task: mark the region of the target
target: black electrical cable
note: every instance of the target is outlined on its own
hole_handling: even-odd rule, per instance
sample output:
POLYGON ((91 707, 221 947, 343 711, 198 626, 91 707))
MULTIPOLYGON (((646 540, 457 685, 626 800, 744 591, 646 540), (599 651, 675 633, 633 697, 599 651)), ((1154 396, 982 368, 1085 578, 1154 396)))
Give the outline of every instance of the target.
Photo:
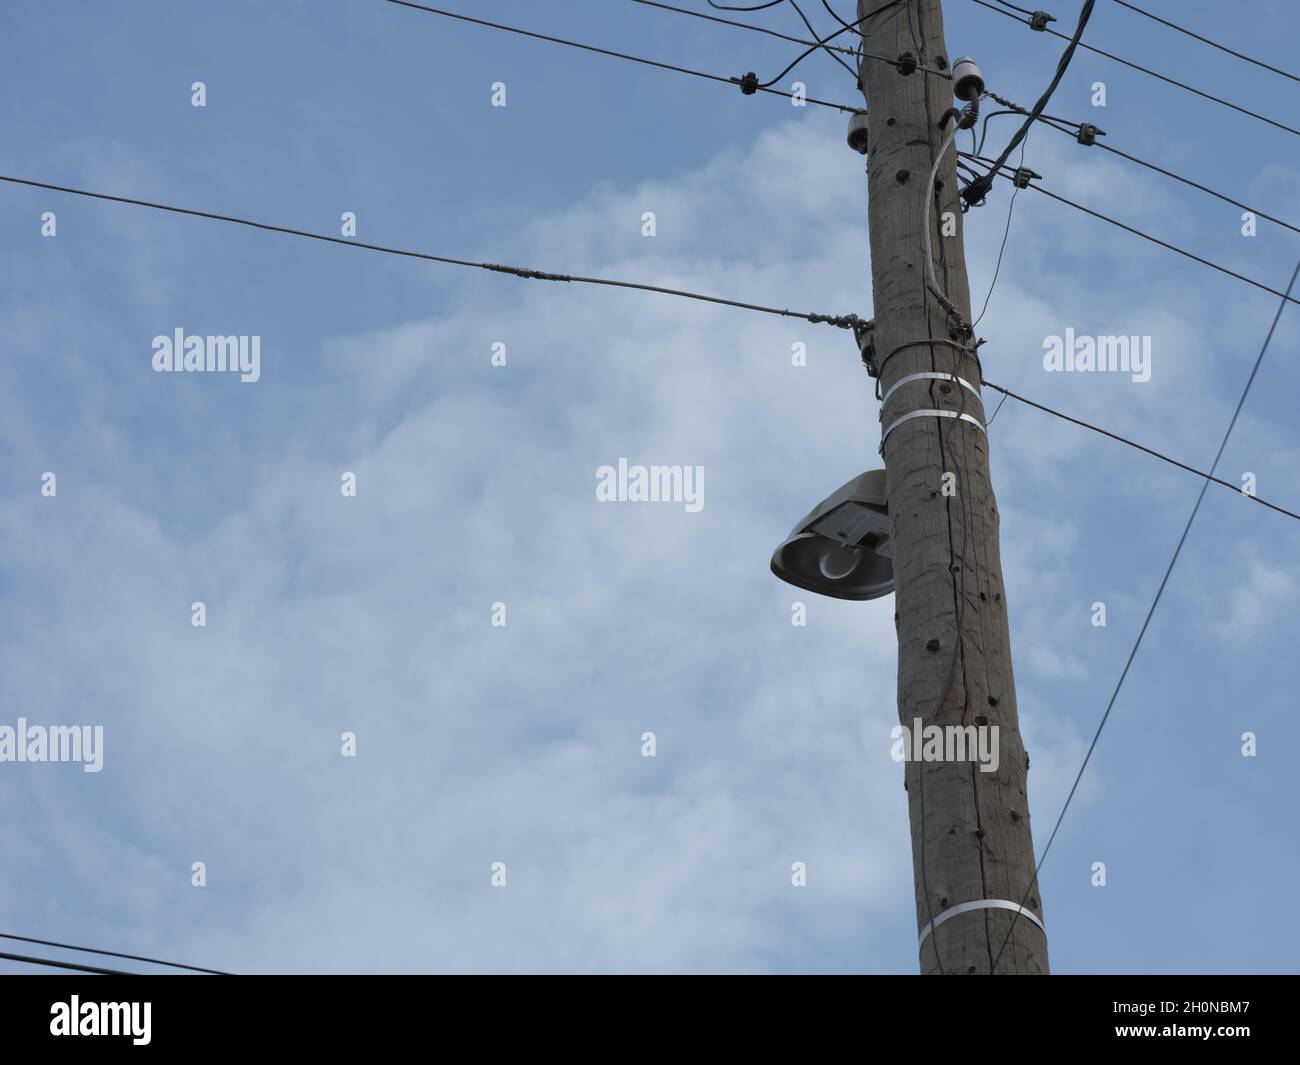
POLYGON ((923 42, 918 34, 917 23, 918 20, 914 18, 914 0, 904 0, 909 32, 912 38, 913 44, 919 57, 925 58, 925 51, 923 42))
MULTIPOLYGON (((1040 872, 1088 765, 1163 594, 1205 497, 1210 481, 1208 476, 1203 482, 1195 504, 1184 527, 1164 575, 1097 728, 1059 816, 1020 903, 1022 908, 1038 881, 1040 872)), ((1292 301, 1290 295, 1300 274, 1300 262, 1297 262, 1282 302, 1275 313, 1263 344, 1255 361, 1221 442, 1210 470, 1210 476, 1214 475, 1272 340, 1287 303, 1292 301)), ((991 969, 995 973, 997 964, 1005 950, 1021 913, 1016 910, 991 969)))
POLYGON ((902 4, 911 2, 909 0, 889 0, 853 23, 847 23, 834 10, 828 0, 822 0, 823 5, 842 27, 860 37, 864 37, 861 27, 865 22, 888 9, 897 7, 902 4))
MULTIPOLYGON (((1124 159, 1130 162, 1181 183, 1294 232, 1300 235, 1300 227, 1277 216, 1207 186, 1202 183, 1121 150, 1098 139, 1092 146, 1124 159)), ((1038 121, 1072 138, 1077 140, 1076 130, 1082 124, 1042 114, 1038 121)), ((1026 110, 1012 102, 996 96, 994 98, 1012 110, 992 112, 989 118, 1005 114, 1027 114, 1026 110)), ((976 152, 982 151, 982 138, 976 152)))
MULTIPOLYGON (((1018 185, 1013 191, 1009 201, 1005 226, 995 266, 995 270, 979 314, 972 324, 972 329, 976 328, 986 313, 1000 274, 1000 270, 1007 245, 1014 207, 1020 189, 1018 185)), ((1021 152, 1018 166, 1023 168, 1028 135, 1021 143, 1021 152)))
MULTIPOLYGON (((779 82, 782 78, 796 67, 806 58, 814 53, 825 49, 825 42, 818 38, 817 43, 808 48, 779 73, 767 81, 761 82, 755 87, 759 89, 767 89, 779 82)), ((859 76, 849 68, 836 56, 832 53, 828 53, 850 72, 855 79, 859 76)))
MULTIPOLYGON (((1287 302, 1300 304, 1300 300, 1257 280, 1228 268, 1195 253, 1186 250, 1129 225, 1052 192, 1038 184, 1032 182, 1029 187, 1050 198, 1142 238, 1148 241, 1275 296, 1281 297, 1287 302)), ((1002 176, 1012 180, 1005 172, 1002 176)))
MULTIPOLYGON (((881 55, 846 48, 829 42, 846 30, 837 31, 826 38, 812 41, 744 22, 726 19, 655 0, 631 0, 631 2, 755 32, 805 46, 810 49, 799 57, 799 61, 820 48, 829 52, 837 52, 857 59, 883 62, 896 67, 900 67, 900 61, 881 55)), ((891 0, 852 24, 841 23, 848 30, 860 35, 859 23, 864 22, 878 14, 903 2, 903 0, 891 0)), ((950 80, 951 73, 918 65, 918 70, 950 80)), ((774 91, 767 88, 783 75, 779 75, 762 86, 755 86, 765 91, 774 91)), ((827 105, 843 110, 860 110, 832 103, 827 105)), ((735 78, 723 79, 735 84, 735 78)), ((790 93, 780 93, 789 98, 790 93)), ((783 74, 793 67, 793 63, 783 74)))
POLYGON ((992 294, 996 287, 1008 240, 1015 200, 1020 189, 1015 188, 1009 202, 1007 217, 995 266, 995 270, 980 312, 972 324, 972 329, 977 327, 987 311, 992 294))
MULTIPOLYGON (((1143 66, 1107 51, 1080 41, 1079 47, 1097 54, 1171 85, 1300 137, 1300 130, 1281 122, 1143 66)), ((1023 20, 1010 12, 992 5, 985 0, 972 0, 977 4, 992 11, 1010 18, 1019 23, 1026 24, 1023 20)), ((1049 27, 1043 31, 1064 40, 1070 40, 1063 34, 1049 27)))
POLYGON ((137 961, 213 975, 234 975, 222 971, 149 957, 87 947, 7 933, 0 932, 0 938, 39 945, 137 961))
MULTIPOLYGON (((762 34, 792 43, 806 46, 816 43, 806 39, 797 37, 764 27, 745 22, 718 17, 707 13, 684 8, 657 0, 632 0, 632 2, 713 22, 762 34)), ((824 42, 822 47, 853 57, 858 56, 855 50, 824 42)))
MULTIPOLYGON (((951 519, 951 495, 946 504, 950 558, 950 574, 954 565, 959 567, 959 576, 954 588, 955 627, 953 652, 936 713, 941 712, 955 681, 958 661, 962 663, 964 685, 964 616, 967 562, 966 557, 970 523, 969 506, 965 486, 971 483, 968 464, 962 463, 963 484, 958 487, 962 517, 961 549, 954 554, 951 519)), ((924 874, 925 845, 924 760, 919 765, 922 841, 921 850, 923 885, 926 895, 932 945, 941 975, 946 975, 937 943, 938 931, 935 925, 931 898, 924 874)), ((953 434, 966 412, 967 390, 959 385, 959 407, 951 429, 945 436, 943 424, 946 419, 938 419, 938 431, 941 455, 947 453, 950 467, 954 472, 959 464, 952 448, 953 434)), ((954 346, 951 376, 960 379, 963 351, 954 346)), ((928 390, 934 408, 942 407, 935 396, 936 380, 932 379, 928 390)))
MULTIPOLYGON (((805 51, 776 76, 756 86, 757 88, 769 91, 772 86, 807 57, 841 34, 847 32, 880 12, 883 8, 879 8, 864 16, 853 24, 834 32, 824 39, 818 37, 818 42, 805 51)), ((929 67, 918 63, 908 64, 901 58, 895 59, 861 50, 858 54, 864 59, 870 59, 886 63, 902 70, 906 64, 909 68, 937 76, 950 81, 951 77, 950 72, 929 67)), ((390 2, 402 2, 402 0, 390 0, 390 2)), ((887 3, 884 7, 893 6, 887 3)))
MULTIPOLYGON (((974 155, 982 155, 988 130, 988 122, 995 117, 1019 114, 1016 111, 1006 109, 986 113, 982 119, 979 137, 974 143, 974 155)), ((971 132, 973 140, 975 137, 973 126, 971 132)))
POLYGON ((1237 58, 1300 83, 1300 77, 1287 71, 1241 53, 1156 15, 1124 0, 1113 0, 1118 4, 1163 25, 1211 46, 1237 58))
MULTIPOLYGON (((489 21, 416 3, 411 0, 385 0, 385 2, 409 9, 455 19, 544 41, 554 43, 636 63, 734 86, 738 83, 738 79, 699 71, 634 55, 489 21)), ((851 114, 862 109, 810 97, 803 97, 809 103, 831 108, 851 114)), ((760 91, 790 99, 794 98, 792 93, 766 87, 758 87, 760 91)))
MULTIPOLYGON (((1014 115, 1025 116, 1029 114, 1028 110, 991 92, 989 96, 1007 109, 990 112, 984 115, 981 124, 981 132, 976 145, 976 154, 982 154, 989 120, 995 117, 1014 115)), ((1039 116, 1039 121, 1050 121, 1078 129, 1081 124, 1070 120, 1044 114, 1039 116)))
POLYGON ((989 418, 986 424, 986 432, 991 426, 1008 398, 1008 395, 1004 392, 1001 399, 998 404, 993 413, 989 418))
POLYGON ((234 224, 252 228, 426 261, 503 273, 527 279, 570 282, 652 292, 786 317, 800 318, 815 324, 827 324, 846 330, 866 324, 856 315, 826 315, 781 309, 681 290, 641 283, 552 273, 526 268, 466 260, 380 245, 237 217, 139 199, 114 195, 0 174, 0 181, 79 196, 234 224))
POLYGON ((834 9, 829 0, 820 0, 826 11, 843 27, 847 30, 850 30, 860 35, 860 31, 843 20, 834 9))
MULTIPOLYGON (((1067 47, 1059 60, 1054 76, 1031 110, 1030 114, 998 156, 994 169, 999 169, 1024 139, 1035 120, 1041 115, 1064 76, 1092 14, 1096 0, 1084 0, 1076 27, 1067 47)), ((972 205, 983 200, 993 185, 994 177, 991 171, 963 190, 962 196, 966 203, 972 205)))
POLYGON ((1095 145, 1112 154, 1177 181, 1294 232, 1300 234, 1300 227, 1272 214, 1250 206, 1230 196, 1160 166, 1144 160, 1123 151, 1109 144, 1098 141, 1095 145))
POLYGON ((914 758, 910 761, 916 768, 919 808, 922 830, 919 846, 921 885, 926 898, 927 913, 932 947, 940 975, 947 975, 944 969, 942 958, 937 946, 938 930, 935 924, 933 906, 929 889, 926 856, 926 835, 924 829, 926 821, 925 789, 924 782, 925 760, 920 758, 914 758))
POLYGON ((802 20, 820 49, 824 51, 850 74, 856 83, 860 75, 831 50, 820 36, 811 22, 795 0, 788 1, 802 20))
MULTIPOLYGON (((955 555, 951 535, 951 497, 946 504, 949 523, 950 573, 957 557, 962 558, 959 581, 954 587, 955 636, 948 670, 936 711, 941 709, 952 689, 958 660, 962 653, 965 594, 965 556, 970 519, 966 494, 961 491, 962 517, 962 547, 955 555)), ((936 345, 952 348, 954 357, 951 376, 960 380, 962 355, 971 357, 979 368, 978 350, 950 339, 933 337, 903 343, 891 350, 879 362, 868 368, 876 378, 878 399, 886 365, 889 360, 904 349, 931 346, 931 369, 937 372, 932 349, 936 345)), ((916 774, 921 827, 920 869, 932 944, 940 974, 946 976, 940 952, 937 947, 938 932, 934 917, 933 900, 929 891, 926 866, 925 827, 926 819, 923 762, 917 761, 916 774)), ((952 435, 944 433, 943 425, 944 419, 940 419, 937 426, 941 458, 946 455, 952 471, 956 470, 958 462, 951 445, 952 435)), ((966 388, 960 388, 959 407, 952 421, 959 424, 966 410, 966 388)), ((937 380, 931 380, 929 388, 931 402, 936 408, 941 406, 933 393, 937 380)), ((963 463, 962 476, 969 482, 968 467, 963 463)))
POLYGON ((1300 514, 1256 495, 1243 493, 1239 485, 1203 471, 1170 456, 1131 439, 1028 398, 985 379, 983 385, 1003 394, 1003 402, 1009 397, 1023 404, 1126 445, 1189 473, 1228 489, 1237 495, 1250 500, 1293 519, 1300 520, 1300 514))
POLYGON ((104 968, 4 952, 0 952, 0 959, 85 973, 100 975, 114 975, 123 976, 140 975, 131 972, 104 968))
MULTIPOLYGON (((1031 182, 1028 187, 1050 198, 1164 248, 1272 295, 1283 298, 1288 302, 1300 304, 1300 300, 1257 280, 1143 231, 1051 191, 1037 183, 1031 182)), ((997 174, 1014 184, 1014 177, 1003 169, 997 174)), ((982 162, 990 162, 981 157, 976 157, 982 162)))

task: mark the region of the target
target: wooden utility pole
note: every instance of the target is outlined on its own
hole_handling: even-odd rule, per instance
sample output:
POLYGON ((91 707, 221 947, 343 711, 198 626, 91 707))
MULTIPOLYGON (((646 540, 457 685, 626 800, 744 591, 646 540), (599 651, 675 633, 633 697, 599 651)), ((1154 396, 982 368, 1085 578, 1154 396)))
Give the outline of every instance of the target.
POLYGON ((957 376, 978 390, 981 371, 965 324, 971 316, 953 145, 941 161, 930 209, 930 239, 938 286, 962 317, 958 324, 927 287, 923 233, 928 177, 952 124, 953 82, 944 75, 954 62, 945 48, 940 0, 857 0, 860 22, 863 52, 894 59, 910 52, 920 68, 909 74, 891 63, 865 58, 860 66, 868 117, 869 218, 874 312, 871 359, 880 372, 893 558, 899 652, 898 705, 900 724, 997 727, 998 769, 987 773, 974 761, 908 761, 905 766, 912 836, 918 932, 937 922, 920 947, 921 973, 978 974, 999 973, 1047 973, 1047 948, 1037 884, 1031 888, 1034 866, 1027 798, 1028 759, 1020 738, 999 542, 999 517, 990 481, 987 435, 960 417, 919 415, 889 428, 912 411, 941 409, 987 422, 980 398, 953 380, 910 376, 938 372, 957 376), (1025 910, 1011 926, 1023 898, 1025 910))

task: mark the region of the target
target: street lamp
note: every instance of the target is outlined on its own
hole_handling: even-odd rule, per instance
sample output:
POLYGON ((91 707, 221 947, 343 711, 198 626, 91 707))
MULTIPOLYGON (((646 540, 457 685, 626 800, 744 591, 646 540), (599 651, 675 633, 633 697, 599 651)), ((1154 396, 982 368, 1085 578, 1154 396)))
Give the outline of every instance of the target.
POLYGON ((803 589, 839 599, 868 600, 887 596, 894 588, 886 488, 886 471, 873 469, 851 480, 818 505, 794 527, 788 539, 774 551, 770 568, 778 578, 803 589))

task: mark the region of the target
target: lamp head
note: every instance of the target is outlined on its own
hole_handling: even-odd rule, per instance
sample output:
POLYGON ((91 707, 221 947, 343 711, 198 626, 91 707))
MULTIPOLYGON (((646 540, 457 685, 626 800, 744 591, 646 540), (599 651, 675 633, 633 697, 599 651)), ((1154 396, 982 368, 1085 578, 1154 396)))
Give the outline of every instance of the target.
POLYGON ((868 600, 882 597, 893 591, 892 550, 890 545, 885 470, 873 470, 856 477, 818 505, 794 527, 788 539, 777 548, 772 557, 771 570, 778 578, 803 589, 832 597, 851 600, 868 600))

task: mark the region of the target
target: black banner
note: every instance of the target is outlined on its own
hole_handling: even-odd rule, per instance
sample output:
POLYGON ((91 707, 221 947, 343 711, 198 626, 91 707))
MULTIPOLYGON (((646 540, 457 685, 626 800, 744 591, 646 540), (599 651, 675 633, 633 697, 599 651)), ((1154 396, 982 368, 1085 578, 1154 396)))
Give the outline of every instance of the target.
POLYGON ((780 1045, 818 1054, 830 1040, 852 1037, 883 1050, 901 1039, 929 1052, 942 1043, 991 1052, 1009 1039, 1024 1053, 1065 1046, 1072 1051, 1129 1044, 1184 1052, 1199 1045, 1220 1056, 1250 1049, 1290 1050, 1295 1041, 1295 977, 1154 976, 968 979, 958 983, 911 977, 815 978, 680 978, 593 977, 277 976, 80 976, 0 977, 0 1023, 7 1049, 101 1051, 108 1042, 132 1053, 260 1049, 396 1051, 433 1037, 429 1047, 478 1046, 483 1052, 518 1041, 529 1048, 613 1046, 599 1036, 622 1029, 637 1043, 682 1049, 688 1044, 760 1040, 768 1053, 780 1045))

